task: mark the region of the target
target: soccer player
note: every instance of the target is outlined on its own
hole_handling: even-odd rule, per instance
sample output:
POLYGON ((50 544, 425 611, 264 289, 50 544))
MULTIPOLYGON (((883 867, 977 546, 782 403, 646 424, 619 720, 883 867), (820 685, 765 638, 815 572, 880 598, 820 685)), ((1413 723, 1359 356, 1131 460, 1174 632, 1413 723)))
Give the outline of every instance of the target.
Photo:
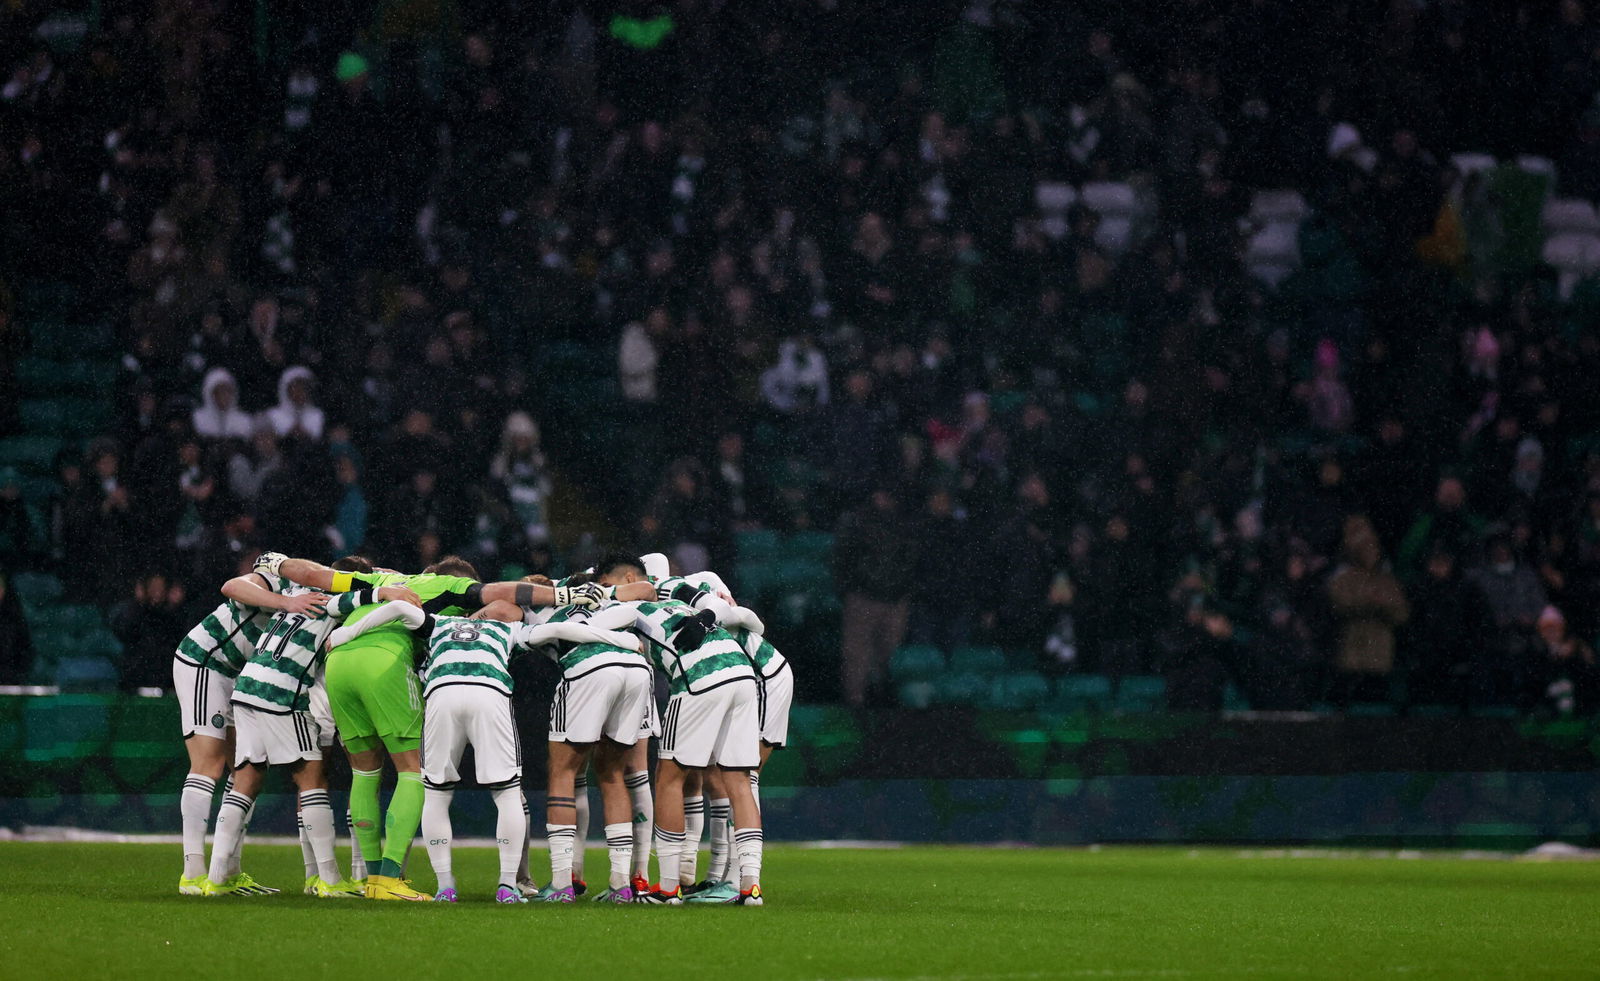
POLYGON ((394 588, 366 589, 333 597, 281 581, 273 584, 284 597, 307 596, 321 602, 298 611, 283 609, 271 617, 235 682, 233 697, 237 738, 234 787, 225 797, 219 816, 209 873, 202 887, 202 895, 215 896, 239 891, 228 864, 245 834, 248 814, 261 787, 267 766, 288 765, 299 793, 300 816, 317 863, 318 873, 308 885, 312 894, 324 898, 357 898, 362 887, 339 875, 334 850, 334 818, 322 761, 318 723, 311 711, 310 697, 326 637, 350 611, 377 600, 402 599, 409 591, 394 588))
POLYGON ((494 900, 505 904, 527 902, 515 883, 526 832, 519 744, 511 710, 512 681, 508 663, 515 652, 557 642, 614 646, 640 643, 630 634, 598 630, 579 621, 535 626, 522 623, 522 609, 503 600, 479 611, 483 617, 434 616, 410 603, 387 603, 356 624, 340 629, 331 641, 346 644, 365 633, 396 621, 428 638, 424 672, 426 711, 422 745, 426 749, 423 776, 425 791, 422 827, 439 886, 436 901, 459 901, 451 861, 449 807, 458 782, 460 758, 468 746, 473 747, 478 784, 490 790, 498 811, 497 837, 500 853, 500 876, 494 900))
POLYGON ((679 904, 683 898, 680 883, 681 861, 686 848, 684 786, 688 772, 714 767, 725 776, 732 810, 740 872, 740 892, 729 901, 744 905, 762 905, 760 874, 762 847, 760 818, 751 793, 748 774, 760 764, 756 678, 750 658, 729 633, 716 625, 716 612, 710 608, 698 610, 690 601, 706 606, 709 592, 679 580, 650 584, 638 557, 609 556, 595 566, 601 584, 615 588, 615 597, 623 602, 652 591, 657 598, 633 602, 636 612, 635 630, 647 639, 651 659, 668 680, 670 697, 663 714, 655 804, 655 841, 661 884, 642 898, 646 903, 679 904))
MULTIPOLYGON (((793 675, 787 660, 762 634, 743 627, 735 627, 730 632, 750 657, 755 668, 758 688, 758 709, 760 732, 760 764, 749 776, 750 792, 759 813, 760 807, 759 786, 760 774, 773 752, 786 744, 794 688, 793 675)), ((706 822, 711 832, 710 863, 706 880, 685 889, 689 902, 720 902, 732 898, 733 889, 728 877, 729 858, 732 851, 733 824, 726 780, 735 779, 712 771, 705 776, 711 794, 706 822)), ((692 864, 685 861, 685 867, 692 879, 692 864)))
MULTIPOLYGON (((404 860, 420 823, 424 795, 419 752, 423 722, 421 684, 413 665, 414 640, 404 624, 391 621, 329 650, 325 675, 331 707, 352 765, 351 810, 353 832, 368 863, 366 896, 381 900, 429 901, 433 898, 408 886, 401 877, 404 860), (388 807, 380 847, 378 791, 385 752, 397 770, 397 785, 388 807)), ((498 598, 524 605, 596 605, 600 598, 600 590, 541 587, 523 583, 480 583, 470 562, 448 555, 419 575, 376 573, 373 585, 404 585, 415 593, 424 612, 440 616, 465 615, 498 598)), ((314 588, 338 591, 349 586, 349 573, 336 573, 312 562, 273 555, 259 562, 262 571, 314 588)), ((375 604, 354 610, 348 621, 357 624, 377 608, 375 604)))
MULTIPOLYGON (((553 878, 535 897, 546 902, 570 903, 576 899, 573 859, 580 816, 575 797, 581 775, 593 759, 601 792, 609 861, 609 887, 596 898, 598 902, 631 903, 635 895, 629 881, 633 842, 629 791, 624 778, 623 757, 637 741, 640 719, 646 715, 646 702, 653 698, 653 677, 638 637, 630 633, 621 635, 627 643, 576 643, 563 639, 542 648, 561 670, 562 678, 555 691, 550 712, 546 830, 553 878)), ((611 631, 631 629, 637 618, 633 607, 615 604, 597 611, 568 607, 527 613, 527 622, 548 625, 585 623, 594 628, 611 631)), ((583 575, 568 580, 574 585, 592 581, 583 575)))
MULTIPOLYGON (((326 598, 319 595, 285 595, 275 581, 253 572, 231 579, 221 587, 225 600, 181 640, 174 654, 173 674, 185 744, 190 763, 180 798, 184 863, 179 885, 180 895, 202 895, 208 870, 204 852, 206 830, 217 782, 227 770, 235 741, 233 696, 236 677, 252 653, 269 617, 275 612, 305 614, 321 608, 326 598)), ((228 857, 223 881, 241 896, 278 891, 261 886, 237 867, 238 855, 228 857)))

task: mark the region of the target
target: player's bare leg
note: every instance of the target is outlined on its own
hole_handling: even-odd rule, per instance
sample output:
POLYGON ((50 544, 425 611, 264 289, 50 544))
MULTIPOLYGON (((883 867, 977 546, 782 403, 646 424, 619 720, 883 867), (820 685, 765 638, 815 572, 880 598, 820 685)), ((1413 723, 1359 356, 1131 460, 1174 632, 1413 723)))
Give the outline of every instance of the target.
POLYGON ((684 787, 689 771, 674 760, 660 759, 657 764, 655 803, 655 843, 661 883, 645 897, 643 901, 661 904, 677 904, 682 902, 680 883, 681 856, 685 841, 684 787))
POLYGON ((738 863, 740 897, 738 902, 749 905, 760 905, 762 901, 759 883, 762 863, 763 837, 760 812, 755 800, 750 781, 751 770, 740 768, 720 768, 722 782, 730 800, 734 830, 734 860, 738 863))
POLYGON ((569 903, 576 899, 572 881, 572 864, 576 833, 577 811, 574 795, 577 777, 586 766, 593 745, 550 742, 549 747, 546 828, 551 864, 551 882, 535 897, 543 901, 569 903))
POLYGON ((632 868, 630 884, 636 899, 651 891, 649 884, 649 868, 654 826, 654 800, 650 783, 648 760, 649 737, 642 737, 623 754, 624 782, 629 794, 632 828, 632 868))
POLYGON ((204 851, 207 827, 210 822, 216 786, 228 770, 228 761, 232 757, 234 728, 227 727, 225 740, 195 732, 185 738, 185 747, 190 762, 180 798, 180 813, 182 825, 183 867, 179 889, 183 895, 200 895, 207 868, 204 851))
POLYGON ((603 737, 594 750, 593 760, 597 781, 600 788, 609 866, 607 888, 594 898, 599 902, 626 903, 633 901, 633 890, 629 881, 634 842, 630 793, 625 780, 624 761, 631 748, 603 737))
POLYGON ((699 846, 706 823, 706 789, 709 785, 708 771, 689 770, 686 774, 684 786, 685 841, 680 862, 680 880, 686 896, 694 893, 697 883, 697 869, 699 846))
POLYGON ((316 876, 308 885, 307 892, 320 898, 361 898, 361 887, 340 876, 335 848, 336 832, 325 767, 321 760, 302 760, 292 769, 292 777, 298 792, 300 815, 316 864, 316 876))

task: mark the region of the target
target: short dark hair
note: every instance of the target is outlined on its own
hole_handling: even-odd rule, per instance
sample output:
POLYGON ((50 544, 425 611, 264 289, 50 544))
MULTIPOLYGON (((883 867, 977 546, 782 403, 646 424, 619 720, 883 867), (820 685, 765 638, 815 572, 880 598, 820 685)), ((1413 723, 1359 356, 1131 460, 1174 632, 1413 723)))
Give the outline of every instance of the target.
POLYGON ((447 555, 423 570, 425 574, 433 574, 451 576, 457 576, 476 580, 480 579, 478 572, 468 560, 456 555, 447 555))
POLYGON ((333 562, 331 566, 335 571, 344 572, 369 574, 374 570, 371 561, 363 556, 353 554, 341 558, 333 562))
POLYGON ((581 572, 571 575, 566 581, 566 585, 571 586, 576 586, 588 584, 597 581, 598 576, 593 573, 581 572))
POLYGON ((595 576, 604 577, 608 576, 620 568, 634 569, 643 575, 646 571, 641 559, 635 554, 628 552, 617 551, 604 554, 595 564, 594 569, 595 576))

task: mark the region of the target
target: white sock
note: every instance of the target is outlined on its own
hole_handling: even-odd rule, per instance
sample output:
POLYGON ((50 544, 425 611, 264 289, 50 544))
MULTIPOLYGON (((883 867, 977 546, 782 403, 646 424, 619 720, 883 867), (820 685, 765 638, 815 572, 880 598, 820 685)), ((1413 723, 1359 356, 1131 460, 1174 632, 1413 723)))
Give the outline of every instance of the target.
POLYGON ((531 835, 531 813, 525 793, 519 787, 519 794, 523 819, 524 832, 522 849, 516 873, 516 883, 520 888, 523 884, 532 882, 530 867, 530 857, 533 843, 531 835))
POLYGON ((696 877, 699 846, 706 822, 705 801, 704 796, 685 797, 685 844, 680 865, 680 874, 685 885, 692 885, 698 881, 696 877))
POLYGON ((318 875, 318 864, 308 836, 303 812, 297 812, 298 837, 301 849, 305 877, 309 878, 318 875))
POLYGON ((729 881, 728 871, 731 848, 731 801, 725 797, 710 801, 708 822, 710 829, 710 856, 708 866, 708 879, 715 881, 729 881))
POLYGON ((207 873, 213 882, 220 884, 237 872, 235 858, 242 845, 242 840, 248 824, 248 816, 253 803, 250 799, 229 790, 224 795, 217 817, 210 867, 207 873))
POLYGON ((576 776, 575 786, 576 831, 572 864, 572 877, 581 881, 584 877, 584 863, 587 838, 591 817, 588 781, 586 772, 576 776))
POLYGON ((452 828, 449 810, 454 790, 425 787, 421 823, 421 834, 426 843, 428 856, 436 877, 438 890, 454 889, 456 884, 453 876, 451 846, 452 828))
POLYGON ((357 880, 364 879, 368 873, 363 857, 359 840, 354 831, 354 827, 349 808, 347 806, 346 815, 346 827, 350 840, 351 851, 350 876, 351 880, 357 880))
POLYGON ((609 860, 609 885, 611 889, 620 889, 628 884, 633 847, 632 826, 629 822, 605 825, 605 831, 609 860))
POLYGON ((331 798, 327 789, 315 789, 299 792, 302 826, 313 855, 317 875, 330 885, 340 881, 335 845, 336 836, 331 798))
POLYGON ((752 796, 759 816, 760 811, 760 773, 756 770, 750 770, 749 777, 752 796))
POLYGON ((572 863, 576 829, 575 825, 558 825, 546 823, 546 830, 552 875, 550 884, 553 889, 561 889, 572 885, 572 863))
POLYGON ((632 872, 636 875, 648 880, 654 818, 654 807, 647 772, 627 773, 625 783, 629 791, 632 811, 633 839, 632 872))
POLYGON ((491 795, 498 812, 496 835, 499 858, 499 884, 515 887, 518 877, 518 867, 526 853, 524 846, 527 830, 526 819, 522 806, 520 786, 512 786, 494 790, 491 795))
POLYGON ((238 841, 230 858, 228 874, 233 875, 239 874, 242 870, 242 850, 254 812, 256 805, 256 801, 252 799, 243 817, 238 841))
POLYGON ((667 831, 657 826, 654 832, 655 846, 660 877, 659 882, 661 890, 669 892, 678 888, 680 884, 680 869, 682 849, 685 839, 685 833, 667 831))
POLYGON ((753 886, 759 884, 761 871, 763 844, 763 833, 761 827, 736 829, 734 833, 735 848, 738 858, 741 891, 749 890, 753 886))
POLYGON ((180 808, 184 867, 183 876, 187 879, 205 875, 207 871, 205 860, 205 839, 217 780, 206 775, 191 772, 187 774, 180 797, 180 808))

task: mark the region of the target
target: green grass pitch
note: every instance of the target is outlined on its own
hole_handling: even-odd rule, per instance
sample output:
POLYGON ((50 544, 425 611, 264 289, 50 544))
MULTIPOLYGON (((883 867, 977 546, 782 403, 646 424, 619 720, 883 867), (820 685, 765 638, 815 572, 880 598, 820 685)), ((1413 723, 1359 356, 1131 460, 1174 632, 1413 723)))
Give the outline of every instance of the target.
MULTIPOLYGON (((200 899, 177 896, 175 846, 3 843, 0 854, 0 978, 464 978, 527 976, 782 979, 960 979, 996 981, 1054 978, 1600 978, 1600 865, 1421 859, 1243 857, 1231 850, 1109 849, 1094 851, 917 847, 893 850, 814 850, 777 846, 767 850, 764 879, 770 904, 763 908, 543 906, 498 907, 487 899, 495 881, 492 851, 458 848, 455 863, 465 899, 459 906, 316 900, 297 894, 302 878, 298 847, 247 845, 245 866, 261 881, 289 890, 277 897, 200 899)), ((605 869, 604 852, 592 851, 588 868, 605 869)), ((418 887, 431 887, 431 874, 418 872, 418 887)), ((412 865, 427 866, 419 848, 412 865)))

